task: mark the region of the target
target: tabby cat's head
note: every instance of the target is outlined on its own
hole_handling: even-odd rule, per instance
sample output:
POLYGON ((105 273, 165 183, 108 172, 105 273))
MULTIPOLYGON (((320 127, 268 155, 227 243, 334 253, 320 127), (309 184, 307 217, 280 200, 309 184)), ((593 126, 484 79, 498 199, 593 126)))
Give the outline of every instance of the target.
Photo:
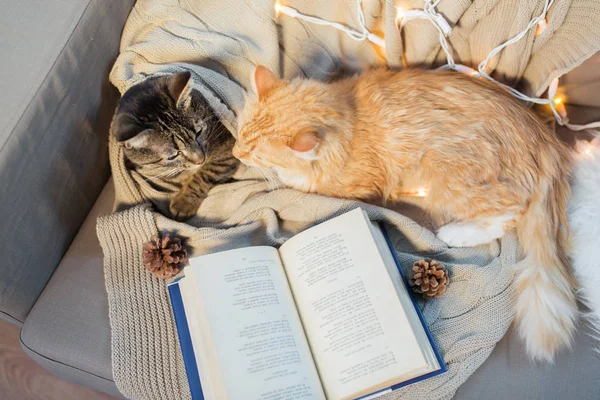
POLYGON ((229 135, 201 94, 192 88, 191 74, 186 72, 170 75, 150 78, 130 88, 120 100, 112 124, 111 131, 118 143, 123 146, 126 157, 135 165, 156 170, 155 176, 171 177, 186 171, 198 169, 205 163, 211 152, 220 147, 224 134, 229 135))

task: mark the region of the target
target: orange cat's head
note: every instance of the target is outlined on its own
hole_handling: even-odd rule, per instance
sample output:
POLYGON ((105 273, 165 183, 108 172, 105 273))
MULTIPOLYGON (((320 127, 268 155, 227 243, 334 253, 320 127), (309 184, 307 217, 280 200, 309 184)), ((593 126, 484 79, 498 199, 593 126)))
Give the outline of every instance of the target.
POLYGON ((258 66, 253 73, 254 93, 248 97, 239 119, 238 138, 233 150, 234 156, 249 166, 291 170, 295 173, 308 172, 314 162, 326 158, 327 154, 338 149, 341 133, 348 130, 346 119, 336 104, 338 96, 326 85, 317 81, 305 79, 296 79, 288 82, 279 79, 264 67, 258 66))

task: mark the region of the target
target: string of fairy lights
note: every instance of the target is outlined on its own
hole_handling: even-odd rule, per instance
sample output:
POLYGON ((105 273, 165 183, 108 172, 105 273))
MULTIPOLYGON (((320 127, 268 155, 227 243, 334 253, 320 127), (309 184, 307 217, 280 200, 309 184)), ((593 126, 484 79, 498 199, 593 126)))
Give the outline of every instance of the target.
MULTIPOLYGON (((582 125, 570 123, 565 106, 565 98, 561 95, 556 96, 560 77, 555 77, 549 85, 547 98, 530 97, 507 85, 497 81, 488 74, 488 63, 505 48, 517 42, 527 35, 530 30, 536 28, 536 35, 540 35, 548 26, 547 15, 555 0, 546 0, 542 12, 537 16, 531 19, 527 26, 519 33, 493 49, 483 61, 478 65, 477 70, 455 62, 447 39, 452 33, 452 28, 449 22, 436 9, 441 0, 424 0, 423 9, 411 9, 407 10, 397 7, 397 15, 396 20, 401 33, 405 25, 412 20, 419 19, 429 20, 439 33, 440 45, 446 56, 447 63, 439 68, 453 70, 492 81, 503 87, 518 99, 525 101, 549 106, 557 122, 561 125, 576 131, 600 128, 600 121, 582 125)), ((385 50, 385 42, 383 38, 369 31, 366 26, 364 14, 362 7, 362 0, 356 0, 359 25, 358 30, 343 24, 326 20, 318 17, 304 14, 293 8, 281 3, 277 0, 275 4, 275 10, 277 17, 281 14, 315 24, 330 26, 345 33, 354 40, 361 41, 367 40, 385 50)))

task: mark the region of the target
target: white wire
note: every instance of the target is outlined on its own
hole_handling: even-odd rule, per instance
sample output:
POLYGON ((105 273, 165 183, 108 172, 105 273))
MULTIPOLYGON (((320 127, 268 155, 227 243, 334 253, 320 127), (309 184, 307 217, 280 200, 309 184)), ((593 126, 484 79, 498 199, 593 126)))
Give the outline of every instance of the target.
MULTIPOLYGON (((546 0, 542 12, 537 17, 533 18, 523 30, 510 39, 493 49, 483 61, 478 66, 476 76, 482 77, 488 80, 496 83, 510 92, 510 94, 519 99, 537 104, 547 104, 549 105, 556 120, 559 124, 575 131, 600 128, 600 121, 582 125, 569 123, 568 117, 561 115, 558 111, 554 102, 554 97, 555 93, 549 93, 549 98, 540 98, 527 96, 510 86, 496 80, 489 75, 486 70, 489 62, 505 48, 517 42, 527 35, 530 30, 538 25, 540 21, 545 20, 548 12, 555 0, 546 0)), ((449 51, 447 41, 444 35, 440 34, 440 43, 442 48, 446 54, 447 64, 438 69, 450 69, 466 71, 472 69, 460 64, 455 64, 454 60, 449 51)), ((429 20, 442 32, 437 20, 431 17, 437 14, 435 8, 441 0, 437 0, 433 3, 429 0, 425 0, 424 5, 424 14, 419 14, 415 13, 413 18, 425 18, 429 20)))
POLYGON ((440 25, 438 18, 443 18, 435 9, 441 0, 436 0, 435 3, 431 3, 431 0, 425 0, 424 9, 425 15, 433 24, 439 32, 439 38, 441 46, 446 55, 448 66, 453 69, 455 67, 455 63, 452 55, 450 49, 448 42, 446 39, 446 35, 444 31, 440 25))
POLYGON ((367 37, 369 32, 366 26, 365 18, 364 13, 362 9, 362 0, 358 0, 356 1, 357 5, 357 10, 358 14, 359 24, 363 31, 363 35, 365 39, 367 37))
POLYGON ((275 9, 291 17, 300 19, 313 24, 325 26, 330 26, 347 34, 352 39, 358 41, 368 40, 379 46, 384 47, 384 43, 383 39, 370 32, 366 26, 365 16, 362 7, 362 0, 356 0, 359 24, 361 31, 358 31, 345 25, 335 22, 330 21, 317 17, 304 14, 291 7, 276 3, 278 5, 275 9))
MULTIPOLYGON (((534 27, 543 19, 545 19, 548 11, 554 2, 554 0, 546 0, 541 14, 530 21, 526 28, 510 39, 493 49, 483 61, 478 66, 478 71, 481 77, 497 83, 509 91, 514 96, 522 100, 532 102, 538 104, 549 104, 553 100, 533 97, 528 96, 507 85, 497 81, 490 76, 486 71, 487 66, 491 59, 499 53, 505 48, 519 41, 534 27)), ((556 111, 553 106, 553 111, 556 112, 556 111)))
POLYGON ((561 124, 571 130, 575 131, 590 130, 600 128, 600 121, 596 121, 598 122, 594 122, 587 124, 583 125, 577 124, 571 124, 567 122, 563 122, 565 123, 561 124))
MULTIPOLYGON (((401 21, 400 30, 408 20, 417 19, 428 19, 438 31, 440 44, 446 56, 447 64, 437 69, 453 69, 461 72, 474 71, 473 76, 479 76, 496 83, 505 89, 512 95, 521 100, 538 104, 549 104, 553 114, 558 123, 572 130, 576 131, 589 129, 600 128, 600 121, 582 125, 569 123, 568 117, 561 115, 558 111, 554 102, 556 88, 548 93, 548 98, 529 97, 510 86, 496 80, 489 75, 486 70, 490 61, 504 49, 525 37, 531 29, 537 26, 540 21, 545 20, 548 12, 555 0, 546 0, 542 12, 537 17, 533 18, 523 30, 513 37, 491 50, 487 56, 478 66, 477 72, 466 66, 455 63, 446 36, 451 34, 451 28, 443 16, 435 10, 441 0, 424 0, 423 10, 408 10, 401 21)), ((384 47, 384 40, 378 36, 370 32, 366 26, 365 17, 362 7, 362 0, 356 0, 359 25, 361 30, 360 32, 342 24, 303 14, 291 7, 276 3, 276 9, 291 17, 300 19, 317 25, 330 26, 345 33, 354 40, 359 41, 368 40, 379 46, 384 47)))
POLYGON ((415 19, 428 19, 438 31, 439 40, 442 48, 445 53, 447 60, 447 65, 444 67, 454 69, 455 63, 445 36, 451 34, 451 28, 442 15, 436 12, 435 8, 441 0, 437 0, 433 3, 429 0, 425 0, 425 2, 423 10, 409 10, 402 14, 404 15, 399 15, 401 28, 409 21, 415 19))

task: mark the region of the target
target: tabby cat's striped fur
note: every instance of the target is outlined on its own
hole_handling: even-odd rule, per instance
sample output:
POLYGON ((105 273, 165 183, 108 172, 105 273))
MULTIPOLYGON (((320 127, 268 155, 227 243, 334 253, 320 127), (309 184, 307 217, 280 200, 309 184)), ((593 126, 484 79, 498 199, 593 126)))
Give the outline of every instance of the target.
POLYGON ((231 178, 240 163, 231 154, 234 138, 220 122, 201 94, 192 88, 192 80, 189 71, 172 75, 150 78, 130 88, 119 101, 111 129, 118 143, 124 147, 124 152, 132 167, 144 177, 162 180, 180 187, 180 191, 171 199, 169 210, 175 219, 186 219, 194 215, 212 187, 231 178))

